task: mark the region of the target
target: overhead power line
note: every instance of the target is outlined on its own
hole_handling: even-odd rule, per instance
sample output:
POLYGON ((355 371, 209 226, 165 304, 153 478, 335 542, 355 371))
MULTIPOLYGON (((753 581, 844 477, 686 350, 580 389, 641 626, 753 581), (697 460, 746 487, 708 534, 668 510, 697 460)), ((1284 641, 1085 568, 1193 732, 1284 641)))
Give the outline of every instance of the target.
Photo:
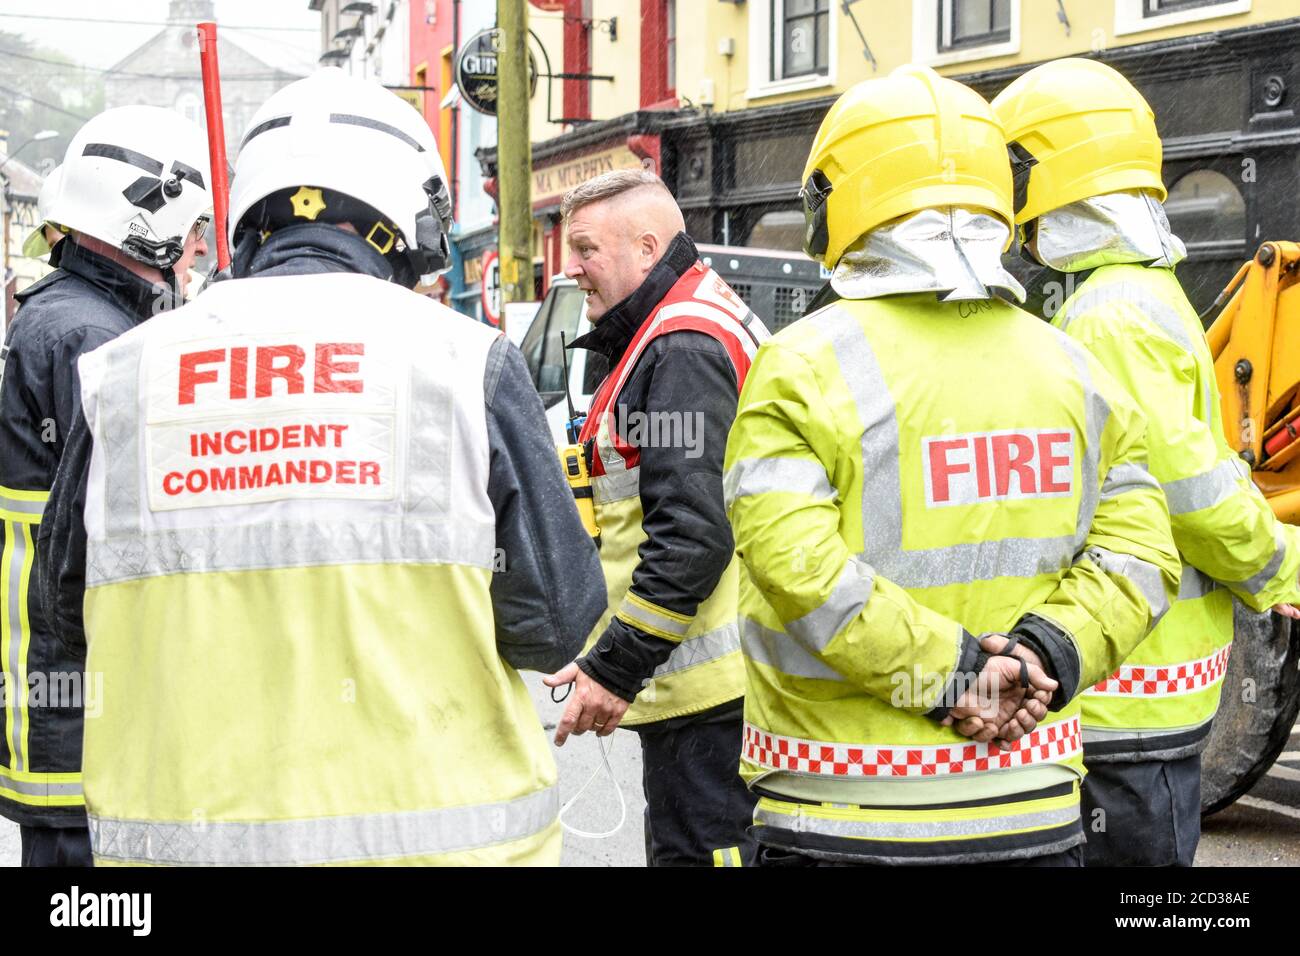
POLYGON ((17 90, 0 84, 0 92, 5 92, 16 97, 28 99, 32 101, 55 111, 86 122, 90 117, 71 111, 59 106, 31 95, 23 91, 17 90))
MULTIPOLYGON (((169 22, 160 22, 156 20, 134 20, 25 14, 0 13, 0 18, 86 23, 93 23, 163 27, 167 26, 169 22)), ((303 27, 263 26, 223 24, 218 21, 219 27, 257 31, 304 32, 319 33, 319 29, 303 27)))
MULTIPOLYGON (((170 74, 139 72, 98 67, 76 64, 0 49, 0 55, 43 64, 63 67, 67 70, 91 71, 105 75, 138 78, 188 80, 201 80, 201 73, 170 74)), ((222 75, 222 83, 237 81, 260 82, 277 79, 293 74, 287 71, 281 71, 277 73, 230 75, 222 75)))

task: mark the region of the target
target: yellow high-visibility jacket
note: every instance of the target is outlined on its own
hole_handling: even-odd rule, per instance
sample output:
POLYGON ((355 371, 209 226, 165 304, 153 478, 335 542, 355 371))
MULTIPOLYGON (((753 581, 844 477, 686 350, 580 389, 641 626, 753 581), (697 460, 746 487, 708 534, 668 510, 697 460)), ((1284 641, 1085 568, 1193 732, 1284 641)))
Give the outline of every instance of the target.
POLYGON ((1177 591, 1178 562, 1160 489, 1146 470, 1142 416, 1126 394, 1084 350, 1045 324, 999 300, 942 304, 931 293, 836 303, 780 332, 761 349, 744 388, 727 453, 727 496, 742 567, 740 604, 747 679, 742 774, 760 797, 754 818, 761 843, 885 862, 970 862, 1050 854, 1082 843, 1078 785, 1083 774, 1077 691, 1106 675, 1139 643, 1177 591), (1026 621, 1054 638, 1061 688, 1045 721, 1007 750, 975 743, 938 723, 963 676, 976 665, 978 633, 1005 632, 1026 621))
MULTIPOLYGON (((506 523, 488 482, 519 448, 494 439, 487 384, 524 371, 521 357, 496 333, 389 282, 353 273, 258 277, 218 284, 193 303, 86 356, 81 365, 85 422, 93 441, 85 487, 85 632, 88 671, 103 675, 103 713, 86 720, 83 769, 93 849, 97 864, 559 864, 560 836, 555 764, 528 692, 512 664, 562 628, 549 604, 519 632, 502 631, 492 595, 535 559, 534 549, 563 550, 569 538, 543 538, 545 519, 528 515, 524 544, 497 552, 506 523)), ((535 666, 556 668, 572 657, 603 605, 596 551, 580 524, 547 438, 539 402, 511 410, 537 420, 536 460, 555 467, 548 506, 568 512, 574 551, 567 634, 535 666)), ((534 485, 504 489, 513 510, 537 508, 534 485)))
POLYGON ((1053 323, 1086 347, 1127 390, 1147 417, 1149 469, 1163 487, 1183 567, 1178 597, 1169 613, 1117 671, 1085 693, 1083 711, 1086 756, 1090 760, 1174 759, 1197 752, 1204 746, 1218 705, 1233 633, 1232 594, 1256 611, 1300 598, 1300 529, 1278 522, 1249 476, 1249 467, 1230 449, 1223 435, 1218 387, 1202 326, 1171 269, 1125 264, 1099 267, 1066 301, 1053 323))

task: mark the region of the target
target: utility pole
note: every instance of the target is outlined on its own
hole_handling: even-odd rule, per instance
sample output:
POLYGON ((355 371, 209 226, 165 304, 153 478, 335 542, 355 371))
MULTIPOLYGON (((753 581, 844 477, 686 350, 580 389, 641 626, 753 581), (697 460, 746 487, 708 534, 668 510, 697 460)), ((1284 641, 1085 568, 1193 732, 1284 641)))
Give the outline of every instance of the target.
POLYGON ((498 184, 500 273, 503 322, 506 303, 528 301, 533 298, 531 189, 531 160, 529 134, 529 90, 527 0, 497 0, 497 22, 499 42, 497 68, 499 93, 497 114, 498 130, 498 184))

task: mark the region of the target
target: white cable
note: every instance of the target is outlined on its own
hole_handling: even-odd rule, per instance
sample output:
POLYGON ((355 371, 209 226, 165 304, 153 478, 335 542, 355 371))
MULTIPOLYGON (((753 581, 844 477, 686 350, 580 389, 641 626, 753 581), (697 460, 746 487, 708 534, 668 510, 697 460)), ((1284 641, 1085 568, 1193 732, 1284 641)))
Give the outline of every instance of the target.
POLYGON ((604 839, 612 836, 620 830, 626 821, 627 811, 626 801, 616 778, 608 761, 608 754, 612 752, 613 744, 612 738, 607 751, 603 738, 597 736, 597 742, 601 752, 601 763, 578 791, 560 809, 559 820, 563 829, 576 836, 593 839, 604 839), (618 823, 611 829, 602 833, 595 833, 578 829, 564 822, 564 816, 594 781, 603 768, 613 785, 618 797, 620 812, 618 823))

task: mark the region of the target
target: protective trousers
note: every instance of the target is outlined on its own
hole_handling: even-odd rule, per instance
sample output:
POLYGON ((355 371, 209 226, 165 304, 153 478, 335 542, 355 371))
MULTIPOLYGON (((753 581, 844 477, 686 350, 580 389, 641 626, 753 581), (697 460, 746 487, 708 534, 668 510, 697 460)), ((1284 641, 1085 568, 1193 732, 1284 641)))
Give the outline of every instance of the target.
POLYGON ((738 774, 742 732, 742 702, 737 700, 701 713, 635 728, 640 735, 643 759, 643 781, 646 798, 645 827, 647 866, 747 866, 753 864, 757 845, 747 834, 756 801, 738 774))
POLYGON ((64 828, 22 825, 20 829, 21 837, 21 861, 23 867, 91 867, 93 863, 89 832, 86 826, 64 828))
POLYGON ((1170 867, 1192 866, 1200 836, 1200 799, 1201 755, 1197 754, 1171 761, 1093 763, 1084 758, 1088 773, 1082 791, 1083 822, 1087 838, 1084 861, 1088 867, 1128 866, 1170 867))

